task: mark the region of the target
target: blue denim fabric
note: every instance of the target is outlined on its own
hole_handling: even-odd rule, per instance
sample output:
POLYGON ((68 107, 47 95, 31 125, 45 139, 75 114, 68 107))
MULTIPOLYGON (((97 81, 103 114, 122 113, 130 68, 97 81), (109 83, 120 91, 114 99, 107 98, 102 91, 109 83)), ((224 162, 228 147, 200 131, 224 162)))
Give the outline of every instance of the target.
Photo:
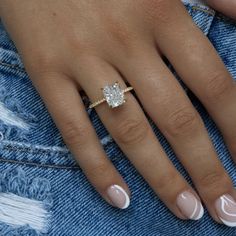
MULTIPOLYGON (((96 235, 113 236, 166 236, 170 235, 175 236, 185 235, 206 236, 210 235, 219 236, 231 236, 236 235, 236 229, 215 223, 206 210, 203 218, 198 221, 183 221, 174 216, 157 197, 152 190, 131 164, 110 136, 99 119, 94 109, 88 109, 88 99, 84 96, 84 101, 87 111, 106 152, 129 186, 132 193, 131 205, 125 210, 120 210, 112 207, 105 202, 89 183, 63 142, 60 134, 38 94, 32 85, 14 45, 0 22, 0 196, 5 193, 12 194, 40 202, 47 213, 42 227, 38 229, 31 225, 16 227, 0 221, 0 236, 10 236, 14 235, 25 236, 47 235, 52 236, 92 236, 96 235)), ((206 7, 189 4, 185 6, 196 23, 209 38, 218 51, 232 75, 236 80, 236 23, 222 17, 206 7)), ((186 87, 185 89, 191 100, 203 119, 222 162, 235 183, 236 179, 236 169, 220 133, 214 123, 198 100, 186 87)), ((192 186, 191 181, 167 142, 150 119, 150 121, 156 134, 172 162, 192 186)))

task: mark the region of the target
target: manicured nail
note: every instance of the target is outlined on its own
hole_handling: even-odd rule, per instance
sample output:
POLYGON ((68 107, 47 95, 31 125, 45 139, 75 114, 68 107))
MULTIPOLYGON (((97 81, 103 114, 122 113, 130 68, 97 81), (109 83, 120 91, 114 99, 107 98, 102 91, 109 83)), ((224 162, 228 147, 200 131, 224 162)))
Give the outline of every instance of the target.
POLYGON ((218 216, 222 222, 226 225, 231 227, 235 227, 236 225, 236 203, 232 196, 228 195, 230 194, 225 194, 218 198, 215 203, 216 209, 218 216))
POLYGON ((124 189, 118 185, 113 185, 108 188, 107 193, 110 199, 115 206, 119 208, 124 209, 128 207, 130 203, 130 199, 128 195, 124 189))
POLYGON ((178 195, 177 200, 177 205, 182 213, 188 218, 194 220, 198 220, 203 216, 204 212, 204 211, 203 207, 201 203, 192 193, 188 191, 185 191, 178 195))

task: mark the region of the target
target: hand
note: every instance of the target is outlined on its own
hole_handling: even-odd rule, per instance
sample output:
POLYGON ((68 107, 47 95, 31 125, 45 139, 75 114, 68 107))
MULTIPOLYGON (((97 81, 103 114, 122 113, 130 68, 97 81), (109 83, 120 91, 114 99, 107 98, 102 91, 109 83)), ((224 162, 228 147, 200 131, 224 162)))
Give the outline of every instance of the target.
POLYGON ((138 0, 134 1, 122 0, 118 1, 66 0, 31 1, 23 0, 1 0, 0 5, 2 19, 22 58, 27 71, 34 85, 43 99, 66 143, 91 183, 107 202, 122 209, 128 207, 130 195, 128 187, 103 150, 85 110, 78 91, 83 89, 93 102, 100 99, 102 95, 100 88, 118 81, 124 89, 127 81, 131 85, 144 108, 168 140, 183 165, 190 175, 198 191, 198 194, 178 172, 166 155, 151 128, 138 102, 131 92, 125 93, 127 102, 118 108, 112 109, 105 102, 95 108, 105 126, 122 150, 168 208, 180 219, 200 219, 203 213, 201 198, 211 215, 217 222, 222 222, 230 226, 236 226, 236 217, 229 214, 236 214, 235 202, 236 194, 230 178, 219 160, 211 142, 202 120, 178 82, 163 61, 162 56, 167 57, 187 86, 197 95, 221 130, 232 156, 236 159, 236 125, 236 88, 231 76, 208 40, 195 25, 179 0, 138 0))

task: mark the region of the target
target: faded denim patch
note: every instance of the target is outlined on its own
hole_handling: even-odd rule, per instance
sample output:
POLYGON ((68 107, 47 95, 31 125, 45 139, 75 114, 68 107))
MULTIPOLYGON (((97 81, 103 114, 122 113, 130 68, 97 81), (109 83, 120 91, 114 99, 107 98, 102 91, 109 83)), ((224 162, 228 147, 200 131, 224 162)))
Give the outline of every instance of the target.
POLYGON ((0 174, 0 234, 5 236, 10 235, 26 236, 27 235, 38 236, 46 234, 50 225, 50 220, 51 214, 50 210, 52 206, 51 188, 50 184, 48 180, 43 178, 37 178, 29 179, 26 174, 21 167, 13 169, 7 169, 0 174))

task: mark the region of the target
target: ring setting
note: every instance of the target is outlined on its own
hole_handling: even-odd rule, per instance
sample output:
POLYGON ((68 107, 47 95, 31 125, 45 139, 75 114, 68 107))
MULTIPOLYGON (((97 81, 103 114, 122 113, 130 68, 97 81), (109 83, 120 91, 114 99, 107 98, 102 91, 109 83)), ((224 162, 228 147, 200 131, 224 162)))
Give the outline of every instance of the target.
POLYGON ((109 107, 114 108, 118 107, 125 103, 126 102, 125 98, 124 93, 132 90, 133 89, 132 87, 128 87, 124 89, 121 88, 118 82, 115 82, 115 83, 111 85, 107 85, 103 88, 101 89, 103 93, 104 98, 100 100, 93 103, 88 107, 91 108, 92 108, 106 101, 109 106, 109 107))

